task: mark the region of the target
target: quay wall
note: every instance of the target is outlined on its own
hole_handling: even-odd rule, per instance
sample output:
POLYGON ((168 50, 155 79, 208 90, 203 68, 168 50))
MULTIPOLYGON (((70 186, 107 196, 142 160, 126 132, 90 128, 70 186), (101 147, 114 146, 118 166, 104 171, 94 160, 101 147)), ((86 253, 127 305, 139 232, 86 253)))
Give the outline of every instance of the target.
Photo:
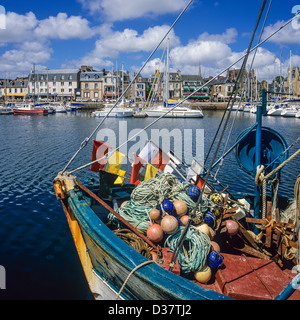
MULTIPOLYGON (((196 109, 200 107, 203 110, 225 110, 227 106, 227 102, 198 102, 194 103, 191 103, 190 105, 192 109, 196 109)), ((93 110, 105 108, 103 103, 95 102, 87 102, 83 104, 82 109, 85 110, 93 110)))

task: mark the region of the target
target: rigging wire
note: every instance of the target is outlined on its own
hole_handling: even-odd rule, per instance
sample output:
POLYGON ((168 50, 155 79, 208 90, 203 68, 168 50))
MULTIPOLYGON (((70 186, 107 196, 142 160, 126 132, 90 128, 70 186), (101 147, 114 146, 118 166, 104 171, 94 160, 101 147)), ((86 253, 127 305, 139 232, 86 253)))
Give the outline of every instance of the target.
MULTIPOLYGON (((230 116, 234 100, 236 98, 237 90, 239 85, 239 81, 241 81, 246 64, 251 50, 250 50, 252 45, 257 28, 266 4, 267 0, 263 0, 261 7, 251 39, 240 71, 238 75, 237 80, 234 87, 235 91, 234 99, 232 99, 232 103, 228 113, 228 115, 220 137, 215 151, 208 171, 207 171, 204 183, 202 187, 202 191, 197 199, 196 206, 191 214, 192 218, 196 216, 196 212, 197 208, 201 208, 201 204, 203 197, 204 191, 214 162, 222 140, 224 135, 225 130, 227 126, 230 116)), ((172 266, 176 259, 183 244, 184 240, 191 225, 193 219, 189 219, 185 227, 184 231, 183 231, 172 256, 170 265, 172 266)), ((199 175, 196 183, 196 185, 199 180, 199 175)), ((226 114, 227 108, 224 113, 224 115, 226 114)), ((230 104, 230 100, 228 104, 230 104)))
MULTIPOLYGON (((228 135, 227 140, 224 147, 223 152, 220 163, 219 162, 218 168, 214 176, 212 183, 213 184, 223 164, 224 156, 225 153, 232 133, 233 129, 241 103, 241 99, 240 99, 237 110, 236 110, 232 124, 228 135)), ((241 97, 243 96, 246 90, 247 85, 250 79, 250 73, 252 69, 258 48, 256 48, 256 49, 253 56, 248 75, 247 80, 244 85, 241 97)), ((266 23, 270 10, 272 3, 273 0, 271 0, 269 4, 269 6, 266 15, 260 34, 259 38, 258 43, 262 40, 261 39, 266 23)))
MULTIPOLYGON (((196 90, 184 99, 183 100, 179 102, 168 110, 162 115, 157 118, 152 122, 138 132, 126 141, 111 151, 111 154, 125 145, 130 141, 131 141, 141 134, 143 132, 152 126, 171 112, 177 107, 189 99, 196 93, 198 92, 213 81, 222 74, 229 69, 246 57, 247 53, 246 53, 233 63, 229 66, 222 70, 221 72, 201 86, 196 90)), ((279 32, 294 20, 300 16, 300 12, 298 12, 295 16, 286 22, 280 27, 267 37, 254 47, 251 49, 249 53, 253 52, 255 50, 279 32)), ((109 155, 102 157, 84 165, 72 171, 68 172, 68 174, 71 174, 78 171, 88 167, 89 166, 101 160, 105 159, 109 155)), ((62 174, 64 173, 67 167, 60 173, 62 174)), ((225 112, 223 116, 224 118, 225 114, 225 112)), ((231 108, 229 109, 232 109, 232 105, 231 108)))
POLYGON ((78 150, 70 160, 67 164, 66 166, 61 173, 62 174, 64 173, 77 156, 80 152, 88 143, 96 132, 101 126, 106 119, 112 111, 123 98, 126 93, 132 85, 141 72, 154 54, 175 26, 181 17, 189 7, 193 1, 194 0, 190 0, 189 2, 178 16, 162 39, 144 63, 140 69, 136 74, 129 85, 128 86, 118 99, 114 105, 109 111, 99 124, 97 126, 88 138, 85 138, 85 139, 81 144, 78 150))

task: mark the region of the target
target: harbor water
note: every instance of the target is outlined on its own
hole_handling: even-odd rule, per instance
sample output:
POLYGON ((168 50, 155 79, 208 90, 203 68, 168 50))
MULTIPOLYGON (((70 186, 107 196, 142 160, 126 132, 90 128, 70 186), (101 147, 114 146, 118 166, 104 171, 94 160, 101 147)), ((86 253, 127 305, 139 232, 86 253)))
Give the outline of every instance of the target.
MULTIPOLYGON (((0 116, 0 244, 0 264, 5 270, 5 289, 0 288, 0 299, 64 299, 73 300, 77 299, 88 300, 93 298, 90 292, 60 203, 56 198, 52 183, 58 172, 62 170, 77 150, 84 139, 89 136, 102 119, 91 116, 89 112, 76 112, 78 113, 56 114, 45 116, 16 116, 10 115, 0 116)), ((204 111, 204 119, 164 119, 154 125, 152 129, 165 129, 169 132, 175 128, 184 133, 188 129, 192 129, 192 138, 188 135, 182 141, 190 150, 190 158, 197 153, 198 144, 204 146, 204 155, 206 155, 222 117, 223 111, 204 111), (195 139, 196 132, 203 132, 199 136, 203 141, 195 139)), ((229 186, 229 191, 254 191, 254 180, 239 168, 232 152, 224 161, 217 177, 224 186, 229 186)), ((290 146, 299 136, 300 118, 263 117, 263 125, 277 130, 285 139, 290 146)), ((126 119, 108 118, 100 129, 107 129, 103 132, 115 132, 118 144, 124 136, 119 134, 119 128, 126 128, 128 133, 137 128, 141 129, 153 121, 153 118, 130 118, 126 119)), ((298 156, 282 170, 279 192, 283 195, 292 197, 294 185, 300 168, 300 160, 298 156)), ((238 112, 227 146, 230 147, 241 132, 255 123, 255 114, 238 112)), ((92 141, 80 153, 69 169, 74 169, 91 161, 92 151, 92 141)), ((78 177, 82 182, 87 177, 97 178, 97 174, 87 168, 78 172, 78 177)), ((222 154, 231 128, 232 120, 228 125, 218 156, 222 154)), ((290 150, 290 155, 300 146, 297 145, 290 150)), ((207 163, 209 164, 215 149, 213 148, 207 163)), ((151 129, 148 129, 148 139, 151 135, 151 129)), ((171 140, 171 148, 176 146, 171 140)))

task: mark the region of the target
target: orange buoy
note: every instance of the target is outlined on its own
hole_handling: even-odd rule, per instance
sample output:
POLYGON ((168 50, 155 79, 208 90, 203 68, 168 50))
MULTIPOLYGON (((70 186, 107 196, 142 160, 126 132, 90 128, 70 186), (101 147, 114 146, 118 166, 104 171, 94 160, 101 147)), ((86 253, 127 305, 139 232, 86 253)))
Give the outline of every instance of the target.
POLYGON ((187 221, 191 218, 187 215, 184 215, 180 217, 180 220, 183 225, 185 225, 189 222, 187 221))
POLYGON ((153 221, 159 220, 160 216, 161 216, 161 212, 157 209, 152 209, 149 214, 151 220, 155 220, 153 221))
POLYGON ((228 235, 233 236, 237 234, 239 229, 239 227, 237 223, 238 222, 236 222, 232 220, 226 220, 226 224, 227 232, 228 235))
POLYGON ((171 234, 175 232, 178 228, 178 223, 177 219, 174 216, 168 215, 162 219, 161 224, 162 230, 167 234, 171 234))
POLYGON ((194 276, 197 281, 204 284, 208 282, 211 278, 212 275, 211 268, 207 266, 204 266, 201 270, 197 271, 194 272, 194 276))
POLYGON ((214 252, 215 251, 219 253, 220 253, 220 247, 218 243, 214 241, 211 241, 211 245, 214 252))
POLYGON ((187 214, 188 210, 187 206, 185 202, 181 200, 177 200, 173 202, 173 204, 175 208, 177 216, 180 217, 187 214))
POLYGON ((150 240, 154 242, 160 242, 163 238, 163 231, 160 225, 156 224, 153 224, 149 226, 147 230, 147 236, 149 239, 150 240))
POLYGON ((197 229, 206 234, 210 237, 211 235, 210 229, 208 225, 204 223, 205 224, 203 224, 196 226, 197 229))

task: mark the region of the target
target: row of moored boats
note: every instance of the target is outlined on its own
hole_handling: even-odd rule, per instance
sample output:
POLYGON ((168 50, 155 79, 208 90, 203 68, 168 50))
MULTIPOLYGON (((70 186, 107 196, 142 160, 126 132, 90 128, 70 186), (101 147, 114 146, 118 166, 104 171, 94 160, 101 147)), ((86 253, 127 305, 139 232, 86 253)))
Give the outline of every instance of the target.
POLYGON ((76 106, 59 104, 51 104, 47 103, 43 104, 36 104, 30 103, 16 104, 9 102, 11 103, 8 103, 4 106, 0 106, 0 114, 4 114, 27 115, 44 115, 56 113, 65 113, 69 111, 77 111, 80 107, 76 106))
MULTIPOLYGON (((300 102, 282 102, 280 103, 271 103, 267 105, 267 115, 270 116, 294 117, 299 118, 300 118, 300 102)), ((256 109, 256 104, 252 104, 246 103, 248 104, 237 104, 233 106, 232 110, 237 110, 245 112, 256 113, 257 107, 256 109)))

